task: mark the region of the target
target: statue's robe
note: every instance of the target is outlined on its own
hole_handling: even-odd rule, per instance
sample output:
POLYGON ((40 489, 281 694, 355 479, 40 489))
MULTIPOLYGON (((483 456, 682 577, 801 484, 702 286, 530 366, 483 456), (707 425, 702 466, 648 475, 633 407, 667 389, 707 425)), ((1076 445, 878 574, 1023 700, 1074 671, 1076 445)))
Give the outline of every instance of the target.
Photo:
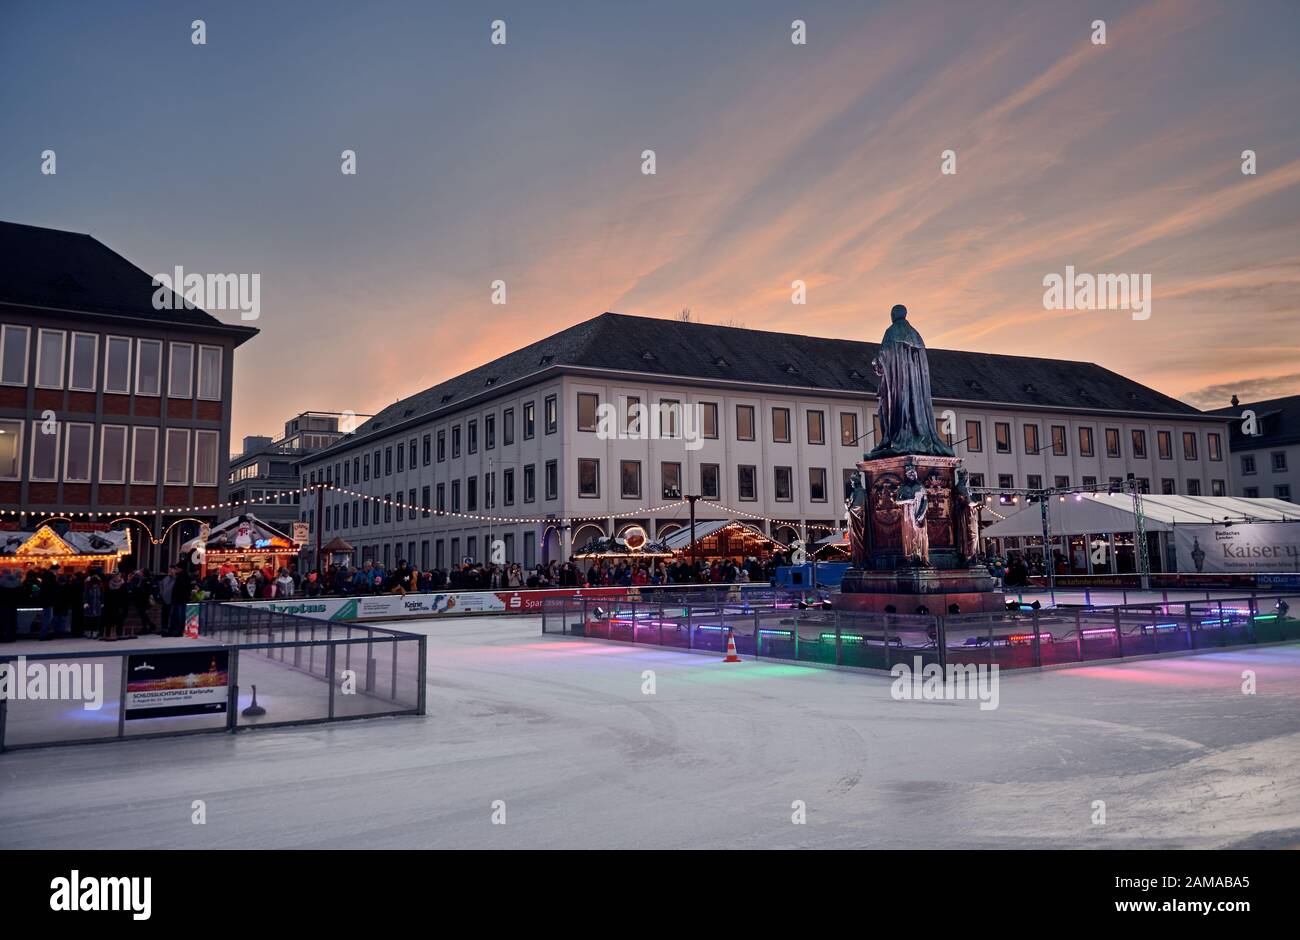
POLYGON ((953 449, 942 440, 935 422, 927 357, 924 343, 918 332, 902 317, 893 322, 884 335, 876 360, 880 379, 878 412, 881 425, 881 439, 867 458, 900 455, 955 456, 953 449))

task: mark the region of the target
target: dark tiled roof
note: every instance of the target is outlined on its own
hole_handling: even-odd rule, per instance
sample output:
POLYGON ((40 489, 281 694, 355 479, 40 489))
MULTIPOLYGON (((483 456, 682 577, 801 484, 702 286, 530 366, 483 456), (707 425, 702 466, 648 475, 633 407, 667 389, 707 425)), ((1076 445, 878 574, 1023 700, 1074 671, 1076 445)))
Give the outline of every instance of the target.
POLYGON ((1254 411, 1260 434, 1253 436, 1248 436, 1242 433, 1243 422, 1239 420, 1230 424, 1229 448, 1233 451, 1283 446, 1300 442, 1300 395, 1290 396, 1210 410, 1205 413, 1238 418, 1247 410, 1254 411))
MULTIPOLYGON (((338 445, 344 447, 373 433, 385 433, 405 420, 456 407, 476 394, 551 367, 604 369, 703 380, 786 386, 874 395, 875 377, 870 364, 880 344, 627 315, 606 312, 387 407, 338 445)), ((1201 415, 1193 407, 1092 363, 936 349, 928 350, 934 398, 1048 407, 1110 410, 1177 415, 1201 415)))
POLYGON ((90 235, 0 221, 0 303, 64 309, 153 320, 160 323, 215 328, 254 335, 257 331, 248 327, 227 325, 199 308, 187 308, 178 301, 175 310, 153 308, 154 285, 152 277, 90 235))

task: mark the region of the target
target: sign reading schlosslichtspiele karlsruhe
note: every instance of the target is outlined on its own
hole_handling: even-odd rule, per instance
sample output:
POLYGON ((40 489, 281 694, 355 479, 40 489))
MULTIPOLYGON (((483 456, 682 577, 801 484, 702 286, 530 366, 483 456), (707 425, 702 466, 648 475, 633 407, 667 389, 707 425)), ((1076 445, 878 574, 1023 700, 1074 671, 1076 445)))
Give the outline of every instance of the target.
POLYGON ((519 591, 363 595, 347 597, 286 598, 282 600, 239 602, 240 606, 248 606, 317 619, 339 621, 463 614, 540 613, 544 599, 555 597, 601 596, 608 597, 635 596, 636 588, 612 587, 574 589, 534 589, 519 591))
POLYGON ((1276 522, 1272 523, 1238 523, 1230 525, 1178 525, 1174 527, 1174 541, 1176 549, 1178 572, 1187 573, 1300 572, 1300 523, 1276 522))

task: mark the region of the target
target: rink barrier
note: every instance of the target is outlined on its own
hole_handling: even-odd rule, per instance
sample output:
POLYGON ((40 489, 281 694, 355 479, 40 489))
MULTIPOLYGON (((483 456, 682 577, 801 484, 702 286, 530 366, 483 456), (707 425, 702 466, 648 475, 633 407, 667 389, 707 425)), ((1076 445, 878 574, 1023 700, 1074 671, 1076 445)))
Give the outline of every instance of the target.
POLYGON ((758 603, 675 604, 555 598, 544 603, 542 634, 642 644, 690 652, 722 653, 730 630, 742 656, 887 671, 900 662, 912 665, 917 656, 924 663, 990 665, 1014 669, 1189 652, 1300 640, 1300 594, 1272 596, 1267 605, 1252 597, 1094 608, 1033 609, 961 615, 907 615, 792 607, 758 603), (1279 613, 1279 600, 1290 608, 1285 615, 1279 613))
POLYGON ((427 636, 370 625, 331 623, 269 611, 211 602, 199 605, 197 638, 165 646, 141 646, 125 640, 104 649, 0 655, 0 662, 54 673, 55 669, 101 667, 103 703, 99 710, 86 710, 80 700, 0 697, 0 752, 22 748, 128 740, 343 721, 364 718, 426 714, 427 636), (166 671, 169 657, 184 663, 210 659, 216 676, 224 654, 226 683, 209 689, 225 688, 224 709, 192 714, 162 714, 173 709, 141 703, 141 698, 159 691, 127 689, 131 661, 166 671), (264 716, 244 716, 254 684, 264 716))

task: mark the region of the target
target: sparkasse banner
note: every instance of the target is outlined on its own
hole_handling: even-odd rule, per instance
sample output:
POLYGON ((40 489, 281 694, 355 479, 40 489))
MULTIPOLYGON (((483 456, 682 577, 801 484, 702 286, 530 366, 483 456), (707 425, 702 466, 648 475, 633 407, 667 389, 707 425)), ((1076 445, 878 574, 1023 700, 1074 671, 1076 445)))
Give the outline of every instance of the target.
POLYGON ((1179 525, 1174 527, 1178 571, 1187 573, 1300 572, 1300 523, 1242 523, 1230 525, 1179 525))

